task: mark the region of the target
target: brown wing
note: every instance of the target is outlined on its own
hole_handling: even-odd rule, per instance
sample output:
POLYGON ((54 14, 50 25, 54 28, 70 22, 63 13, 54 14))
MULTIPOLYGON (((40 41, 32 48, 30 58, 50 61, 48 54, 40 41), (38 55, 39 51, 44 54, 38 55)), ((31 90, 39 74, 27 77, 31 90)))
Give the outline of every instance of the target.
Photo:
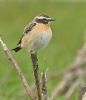
POLYGON ((26 26, 24 30, 24 34, 26 34, 33 29, 33 27, 37 24, 35 23, 30 23, 30 24, 26 26))
POLYGON ((22 39, 24 36, 26 34, 31 31, 36 24, 37 23, 32 23, 28 25, 27 25, 24 30, 24 33, 17 44, 17 45, 21 44, 22 40, 22 39))

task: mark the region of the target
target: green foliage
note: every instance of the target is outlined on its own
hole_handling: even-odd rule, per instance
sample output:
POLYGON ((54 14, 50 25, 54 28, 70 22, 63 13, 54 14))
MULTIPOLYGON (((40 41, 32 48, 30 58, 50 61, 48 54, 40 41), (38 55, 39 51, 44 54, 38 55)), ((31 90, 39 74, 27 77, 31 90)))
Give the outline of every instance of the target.
MULTIPOLYGON (((54 2, 46 0, 24 0, 26 1, 20 0, 11 0, 13 1, 8 0, 8 2, 5 0, 1 1, 0 2, 0 33, 4 39, 10 49, 11 49, 16 46, 17 41, 18 41, 21 36, 23 32, 23 29, 26 24, 33 19, 33 17, 43 12, 47 13, 47 14, 56 19, 56 21, 52 24, 53 36, 51 42, 46 49, 42 50, 38 53, 39 59, 40 72, 44 70, 48 69, 48 73, 51 72, 57 71, 58 72, 65 69, 72 61, 78 50, 82 45, 84 42, 83 38, 86 27, 86 4, 84 3, 76 3, 58 2, 54 2)), ((25 91, 15 71, 3 53, 3 52, 0 48, 0 100, 27 100, 27 98, 24 94, 25 91)), ((30 57, 30 53, 29 55, 26 49, 24 49, 17 53, 12 52, 12 53, 18 62, 19 66, 20 65, 23 72, 27 79, 30 84, 32 83, 34 79, 33 75, 31 62, 30 57)), ((51 91, 59 80, 53 80, 49 82, 47 83, 49 83, 48 87, 49 91, 51 91)))

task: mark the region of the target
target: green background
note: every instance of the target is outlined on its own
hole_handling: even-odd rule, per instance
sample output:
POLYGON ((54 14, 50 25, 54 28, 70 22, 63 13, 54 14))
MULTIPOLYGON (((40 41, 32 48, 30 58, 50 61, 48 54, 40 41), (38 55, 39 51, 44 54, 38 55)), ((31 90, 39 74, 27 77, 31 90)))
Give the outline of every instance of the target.
MULTIPOLYGON (((6 42, 8 47, 11 49, 15 47, 19 39, 23 33, 23 30, 26 24, 31 21, 34 17, 35 16, 40 14, 44 12, 48 14, 50 16, 56 19, 56 21, 52 23, 51 28, 52 26, 53 36, 53 37, 50 43, 47 48, 44 49, 39 51, 38 53, 39 65, 40 68, 39 69, 41 73, 44 70, 48 70, 47 73, 48 74, 51 72, 57 72, 57 73, 63 70, 68 67, 69 64, 72 63, 73 60, 76 55, 77 51, 81 48, 84 42, 84 34, 86 31, 86 2, 77 2, 80 0, 66 0, 68 1, 62 0, 14 0, 0 0, 0 34, 5 42, 6 42)), ((12 66, 7 59, 0 46, 0 100, 26 100, 28 99, 25 93, 25 91, 16 72, 13 68, 12 66)), ((29 84, 31 84, 35 81, 34 80, 30 55, 27 51, 27 49, 22 49, 21 51, 17 53, 13 52, 12 53, 15 58, 20 66, 24 74, 27 79, 29 84)), ((51 92, 57 83, 60 79, 61 78, 56 78, 58 79, 49 80, 48 83, 48 90, 50 96, 51 92)), ((76 100, 76 96, 73 96, 71 100, 76 100)), ((64 100, 61 98, 59 98, 59 100, 64 100)))

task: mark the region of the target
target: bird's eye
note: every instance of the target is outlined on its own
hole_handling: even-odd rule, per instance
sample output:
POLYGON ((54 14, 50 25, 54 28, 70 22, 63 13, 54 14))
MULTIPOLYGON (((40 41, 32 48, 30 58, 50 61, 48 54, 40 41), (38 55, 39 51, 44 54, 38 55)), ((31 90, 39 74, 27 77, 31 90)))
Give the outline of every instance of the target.
POLYGON ((47 19, 43 19, 43 22, 46 24, 48 24, 48 20, 47 19))

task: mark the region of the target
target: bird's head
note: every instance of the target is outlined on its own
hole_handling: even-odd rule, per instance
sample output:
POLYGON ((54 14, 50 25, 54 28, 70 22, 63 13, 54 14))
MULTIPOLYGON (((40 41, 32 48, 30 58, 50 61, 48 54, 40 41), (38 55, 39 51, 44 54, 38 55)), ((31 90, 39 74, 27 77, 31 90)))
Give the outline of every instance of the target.
POLYGON ((41 15, 35 17, 34 20, 35 22, 45 24, 49 24, 53 21, 54 21, 56 20, 52 18, 45 14, 41 14, 41 15))

